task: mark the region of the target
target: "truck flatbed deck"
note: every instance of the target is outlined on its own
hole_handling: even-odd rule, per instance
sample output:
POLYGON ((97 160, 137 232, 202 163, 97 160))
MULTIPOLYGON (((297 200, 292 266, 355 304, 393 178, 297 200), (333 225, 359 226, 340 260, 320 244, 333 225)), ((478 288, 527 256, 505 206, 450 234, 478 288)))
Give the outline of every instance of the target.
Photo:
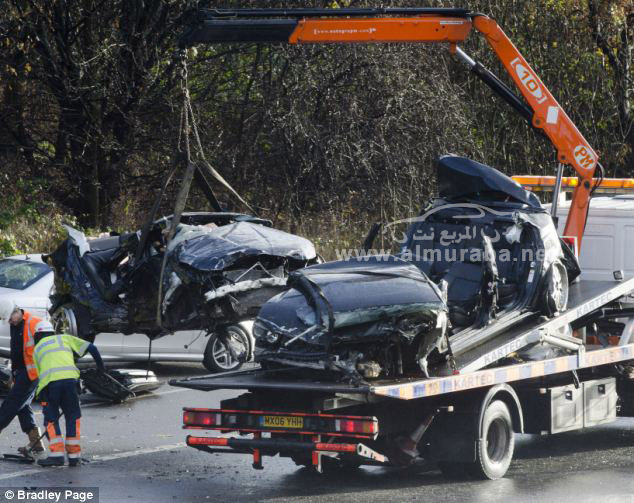
POLYGON ((487 367, 509 354, 522 349, 539 341, 542 335, 555 335, 563 328, 589 313, 625 295, 634 290, 634 277, 621 282, 611 281, 594 281, 582 280, 570 286, 568 309, 563 313, 550 319, 539 318, 534 315, 522 323, 513 327, 481 345, 456 356, 456 366, 461 373, 477 370, 487 367))
POLYGON ((204 391, 211 391, 219 389, 248 390, 273 390, 302 391, 320 393, 366 394, 371 392, 371 386, 367 385, 356 386, 351 384, 293 378, 287 371, 269 371, 257 369, 226 374, 201 376, 169 381, 170 385, 204 391))

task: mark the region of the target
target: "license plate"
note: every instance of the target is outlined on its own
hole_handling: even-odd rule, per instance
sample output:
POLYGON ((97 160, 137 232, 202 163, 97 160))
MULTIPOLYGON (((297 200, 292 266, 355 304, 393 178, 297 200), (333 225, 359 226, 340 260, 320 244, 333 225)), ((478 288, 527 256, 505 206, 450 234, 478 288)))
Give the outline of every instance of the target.
POLYGON ((303 417, 297 416, 261 416, 260 421, 261 425, 265 427, 278 428, 303 428, 304 423, 303 421, 303 417))

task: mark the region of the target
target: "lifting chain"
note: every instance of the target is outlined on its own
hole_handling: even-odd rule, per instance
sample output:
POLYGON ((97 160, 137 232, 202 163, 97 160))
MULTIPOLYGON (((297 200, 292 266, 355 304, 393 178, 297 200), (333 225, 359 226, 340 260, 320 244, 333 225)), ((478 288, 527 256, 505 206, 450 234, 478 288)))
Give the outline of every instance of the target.
POLYGON ((157 297, 156 312, 156 323, 158 327, 162 327, 162 300, 164 277, 168 253, 168 247, 174 236, 184 210, 196 167, 196 165, 192 162, 190 144, 190 112, 193 115, 188 83, 187 56, 186 50, 180 50, 178 54, 179 62, 180 84, 183 102, 181 114, 181 127, 179 133, 178 145, 179 151, 181 146, 181 140, 184 144, 185 150, 185 170, 176 199, 173 215, 169 225, 165 239, 165 247, 161 267, 157 297))
POLYGON ((179 187, 172 218, 170 222, 165 240, 165 247, 159 280, 156 314, 156 322, 158 327, 162 327, 162 299, 165 269, 166 267, 168 247, 175 235, 183 213, 196 170, 200 168, 224 187, 253 213, 255 212, 251 207, 233 188, 210 164, 206 159, 192 105, 188 81, 187 50, 183 49, 177 53, 177 63, 180 76, 180 86, 182 97, 182 104, 179 133, 177 146, 178 152, 182 154, 182 148, 184 144, 185 171, 179 187), (192 151, 190 141, 192 135, 194 140, 195 161, 192 157, 192 151))

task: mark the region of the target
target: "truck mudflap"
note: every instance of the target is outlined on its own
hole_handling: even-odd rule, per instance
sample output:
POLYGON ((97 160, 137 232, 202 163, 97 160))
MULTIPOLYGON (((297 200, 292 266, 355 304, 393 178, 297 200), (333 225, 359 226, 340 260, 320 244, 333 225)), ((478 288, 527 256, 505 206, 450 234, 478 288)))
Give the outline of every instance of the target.
POLYGON ((220 453, 253 454, 253 468, 258 469, 263 469, 263 452, 299 452, 310 453, 312 466, 321 472, 321 455, 327 455, 331 457, 336 457, 343 454, 349 458, 356 457, 361 462, 368 464, 388 464, 390 459, 361 443, 334 443, 322 442, 319 435, 315 436, 312 441, 297 441, 273 438, 262 438, 260 433, 255 433, 253 439, 246 439, 231 437, 200 437, 188 435, 186 439, 186 445, 210 453, 220 453))

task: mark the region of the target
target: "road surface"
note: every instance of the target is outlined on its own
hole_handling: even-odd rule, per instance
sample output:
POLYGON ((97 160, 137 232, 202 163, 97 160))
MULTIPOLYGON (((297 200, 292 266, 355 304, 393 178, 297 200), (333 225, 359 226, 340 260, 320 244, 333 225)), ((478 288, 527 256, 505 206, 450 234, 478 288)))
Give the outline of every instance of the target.
MULTIPOLYGON (((250 457, 237 455, 209 455, 184 446, 185 431, 181 430, 181 410, 183 406, 216 407, 222 399, 235 396, 236 392, 219 391, 207 393, 170 387, 166 384, 153 394, 135 398, 123 404, 106 404, 89 395, 83 395, 82 443, 83 455, 91 462, 78 468, 49 468, 0 462, 0 487, 100 487, 100 502, 239 502, 243 501, 378 502, 394 501, 457 502, 571 502, 634 503, 634 419, 619 418, 615 423, 580 432, 572 432, 550 437, 520 435, 517 440, 515 459, 506 478, 496 481, 448 481, 436 470, 420 466, 405 469, 363 468, 357 471, 324 476, 297 467, 288 459, 264 458, 264 471, 252 470, 250 457)), ((152 367, 162 381, 171 377, 204 374, 202 367, 191 364, 157 364, 152 367)), ((17 421, 0 434, 0 452, 14 452, 25 440, 17 421)), ((38 405, 38 423, 43 418, 38 405)))

